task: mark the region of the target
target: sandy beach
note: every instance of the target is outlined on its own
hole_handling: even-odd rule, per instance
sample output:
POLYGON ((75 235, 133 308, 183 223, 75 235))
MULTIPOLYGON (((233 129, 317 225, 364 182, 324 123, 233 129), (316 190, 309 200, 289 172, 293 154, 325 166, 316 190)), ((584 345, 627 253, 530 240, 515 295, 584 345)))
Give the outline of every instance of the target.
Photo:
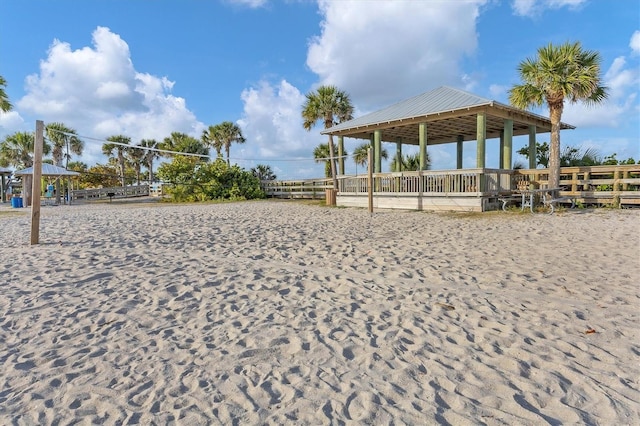
POLYGON ((295 202, 261 201, 219 204, 183 205, 136 203, 43 207, 39 245, 29 246, 29 209, 0 210, 0 424, 136 424, 223 425, 273 424, 630 425, 640 425, 640 210, 571 210, 552 215, 495 212, 475 214, 380 211, 371 215, 364 209, 326 207, 295 202))

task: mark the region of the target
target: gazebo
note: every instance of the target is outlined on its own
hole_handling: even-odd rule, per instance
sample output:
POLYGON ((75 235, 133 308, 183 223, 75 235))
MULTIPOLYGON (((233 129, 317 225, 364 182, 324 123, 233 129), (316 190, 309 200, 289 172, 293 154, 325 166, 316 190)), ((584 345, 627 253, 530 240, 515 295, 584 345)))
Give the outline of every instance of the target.
MULTIPOLYGON (((499 138, 500 165, 495 179, 502 179, 500 171, 512 171, 513 136, 529 135, 529 169, 536 169, 536 134, 551 132, 551 123, 549 119, 505 104, 450 87, 441 87, 371 113, 336 125, 320 133, 338 137, 338 153, 341 159, 344 151, 344 137, 370 140, 373 154, 373 172, 381 174, 381 142, 391 142, 396 144, 396 155, 401 158, 403 144, 419 145, 420 170, 427 170, 427 146, 454 142, 457 146, 457 171, 463 170, 463 142, 476 140, 476 169, 472 169, 480 175, 485 174, 486 145, 487 139, 499 138)), ((444 192, 449 199, 457 195, 467 197, 472 193, 480 197, 496 196, 500 191, 507 189, 499 185, 487 186, 491 179, 479 178, 477 183, 464 185, 460 178, 447 178, 453 184, 436 190, 430 190, 426 181, 408 191, 399 188, 393 193, 420 193, 421 197, 427 193, 432 192, 442 199, 444 192)), ((353 192, 348 181, 343 179, 338 196, 353 192)), ((344 162, 339 161, 339 175, 344 175, 344 162)), ((561 129, 575 129, 570 125, 561 123, 561 129)), ((382 192, 384 185, 376 185, 376 191, 382 192)), ((484 211, 486 202, 482 201, 478 207, 484 211)), ((345 205, 355 205, 344 197, 345 205)), ((417 206, 425 206, 420 200, 417 206)), ((448 173, 458 176, 462 173, 448 173)), ((454 206, 461 200, 454 200, 454 206)))
MULTIPOLYGON (((53 165, 47 163, 43 163, 41 177, 54 177, 57 179, 65 178, 70 182, 71 177, 80 175, 80 173, 64 169, 64 168, 53 165)), ((33 166, 13 173, 17 176, 24 176, 23 187, 23 191, 25 202, 25 206, 29 206, 31 203, 31 182, 33 174, 33 166)), ((60 201, 60 193, 56 194, 56 199, 59 204, 60 201)))

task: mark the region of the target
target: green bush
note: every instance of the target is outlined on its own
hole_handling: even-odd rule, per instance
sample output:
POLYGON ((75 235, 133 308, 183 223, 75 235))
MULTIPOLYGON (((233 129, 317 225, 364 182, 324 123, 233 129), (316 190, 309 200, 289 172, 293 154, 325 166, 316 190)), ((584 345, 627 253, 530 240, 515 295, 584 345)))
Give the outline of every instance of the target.
POLYGON ((250 172, 243 169, 236 165, 230 166, 221 158, 213 162, 203 162, 195 157, 175 156, 171 163, 164 163, 158 169, 157 175, 163 181, 168 184, 166 193, 170 195, 173 201, 182 202, 190 202, 216 200, 242 200, 264 198, 265 194, 260 187, 260 181, 250 172))

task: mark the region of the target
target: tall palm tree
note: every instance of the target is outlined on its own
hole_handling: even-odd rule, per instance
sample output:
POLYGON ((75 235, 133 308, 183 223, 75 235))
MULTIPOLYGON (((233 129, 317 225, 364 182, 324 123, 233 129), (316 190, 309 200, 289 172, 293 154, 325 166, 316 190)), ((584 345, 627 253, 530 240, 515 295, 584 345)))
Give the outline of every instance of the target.
POLYGON ((518 68, 523 84, 513 86, 509 92, 509 101, 513 106, 524 109, 534 106, 541 106, 546 102, 548 107, 551 126, 549 164, 549 188, 557 188, 559 184, 560 164, 560 131, 561 121, 565 100, 574 103, 581 101, 589 105, 600 103, 607 98, 607 88, 601 84, 602 80, 600 66, 601 58, 598 52, 583 50, 580 42, 557 45, 550 44, 538 49, 537 58, 529 58, 519 64, 518 68))
MULTIPOLYGON (((9 166, 13 166, 17 169, 27 168, 33 166, 33 156, 35 140, 35 136, 33 132, 17 132, 6 137, 0 144, 0 166, 4 167, 9 166)), ((43 154, 48 155, 51 150, 51 146, 45 141, 43 145, 43 154)))
POLYGON ((138 148, 132 146, 125 151, 125 155, 127 163, 133 168, 136 174, 136 179, 137 185, 140 185, 141 178, 140 180, 142 166, 145 164, 145 157, 147 153, 144 149, 138 148))
MULTIPOLYGON (((370 147, 370 143, 365 142, 356 148, 353 153, 353 159, 356 164, 363 167, 366 167, 368 163, 368 150, 370 147)), ((381 154, 381 159, 388 159, 388 153, 386 149, 382 147, 381 154)))
POLYGON ((63 123, 56 122, 47 124, 45 129, 47 137, 53 144, 53 159, 56 166, 62 167, 63 163, 63 159, 67 159, 64 167, 67 168, 71 157, 71 153, 78 155, 82 155, 84 148, 84 143, 76 134, 75 130, 66 126, 63 123))
POLYGON ((139 146, 152 149, 145 150, 144 162, 148 170, 148 176, 149 184, 153 183, 153 168, 154 160, 160 158, 161 154, 157 151, 154 151, 160 147, 159 142, 154 139, 142 139, 139 146))
POLYGON ((214 148, 219 142, 225 150, 227 165, 230 165, 230 147, 232 143, 242 144, 246 141, 239 126, 229 121, 225 121, 213 127, 213 132, 214 148))
MULTIPOLYGON (((303 127, 309 132, 319 119, 322 121, 326 130, 334 125, 353 118, 353 107, 347 93, 334 86, 321 86, 315 92, 311 92, 306 95, 306 100, 302 109, 303 127)), ((333 160, 334 156, 334 147, 332 134, 328 136, 328 149, 330 158, 331 174, 334 189, 337 189, 336 165, 333 160)))
POLYGON ((210 125, 207 129, 204 130, 201 139, 205 146, 211 147, 216 150, 217 158, 222 158, 222 152, 223 142, 220 137, 219 126, 210 125))
POLYGON ((4 77, 0 76, 0 111, 4 112, 8 112, 12 109, 12 105, 9 100, 8 96, 5 91, 6 83, 6 79, 5 81, 4 77))
POLYGON ((131 141, 129 137, 122 135, 115 135, 107 138, 108 142, 103 144, 102 149, 103 154, 112 157, 115 152, 120 170, 121 185, 126 187, 125 175, 126 167, 126 163, 125 152, 127 151, 127 147, 124 145, 129 145, 131 141))

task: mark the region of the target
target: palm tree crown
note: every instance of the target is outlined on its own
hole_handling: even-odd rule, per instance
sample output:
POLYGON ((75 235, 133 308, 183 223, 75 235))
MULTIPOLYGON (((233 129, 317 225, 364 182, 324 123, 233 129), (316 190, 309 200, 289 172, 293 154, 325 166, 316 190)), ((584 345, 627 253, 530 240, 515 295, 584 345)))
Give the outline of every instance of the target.
POLYGON ((128 148, 124 145, 129 145, 131 141, 129 137, 122 135, 115 135, 107 138, 108 142, 103 144, 102 149, 103 153, 108 156, 112 156, 115 150, 120 170, 121 183, 123 187, 126 185, 125 176, 126 164, 125 153, 128 148))
POLYGON ((560 150, 560 132, 561 120, 565 99, 574 104, 579 101, 589 104, 596 104, 602 102, 607 96, 607 89, 602 83, 600 66, 601 60, 599 53, 594 51, 583 50, 580 42, 557 45, 550 44, 538 49, 537 57, 527 59, 519 64, 518 68, 523 84, 513 86, 509 93, 509 101, 513 106, 524 109, 536 106, 541 106, 546 102, 549 109, 551 125, 551 139, 549 161, 549 188, 557 188, 559 184, 560 150))
MULTIPOLYGON (((33 166, 33 156, 35 141, 35 136, 33 132, 17 132, 6 137, 0 144, 0 166, 5 167, 11 165, 18 169, 27 168, 33 166)), ((43 154, 48 155, 51 150, 50 145, 45 141, 43 145, 43 154)))
POLYGON ((66 169, 71 158, 71 153, 81 156, 84 148, 84 143, 76 134, 75 129, 70 128, 62 123, 55 122, 47 124, 45 131, 48 139, 53 143, 53 151, 52 153, 54 164, 61 167, 63 163, 63 159, 66 159, 65 164, 66 169))
POLYGON ((11 104, 7 95, 4 88, 6 87, 6 81, 4 77, 0 76, 0 111, 5 112, 9 112, 12 108, 12 104, 11 104))
POLYGON ((218 157, 221 157, 221 150, 223 146, 225 149, 227 165, 230 165, 230 147, 233 142, 240 144, 245 143, 246 141, 239 126, 229 121, 226 121, 214 126, 209 126, 209 128, 203 132, 203 140, 207 145, 215 148, 218 157))
POLYGON ((152 149, 145 150, 144 158, 144 162, 148 170, 149 175, 148 179, 150 184, 153 183, 153 166, 154 160, 160 157, 160 153, 155 149, 159 149, 159 142, 154 139, 142 139, 139 146, 152 149))
MULTIPOLYGON (((347 93, 334 86, 321 86, 315 92, 311 92, 306 95, 306 100, 302 109, 303 127, 309 132, 317 121, 321 120, 326 130, 334 125, 353 118, 353 107, 347 93)), ((334 153, 332 135, 329 135, 328 141, 331 169, 331 173, 334 189, 337 189, 336 170, 335 162, 333 161, 334 153)))

